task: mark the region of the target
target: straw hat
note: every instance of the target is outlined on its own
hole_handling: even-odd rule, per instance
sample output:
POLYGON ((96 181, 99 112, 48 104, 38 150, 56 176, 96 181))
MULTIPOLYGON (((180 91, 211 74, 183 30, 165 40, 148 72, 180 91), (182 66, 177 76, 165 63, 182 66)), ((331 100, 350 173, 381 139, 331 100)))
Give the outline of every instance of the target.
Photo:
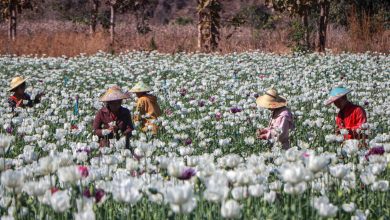
POLYGON ((134 87, 129 91, 131 92, 135 92, 133 93, 140 92, 147 92, 151 91, 151 89, 148 85, 143 82, 139 82, 137 83, 136 83, 134 87))
POLYGON ((100 101, 104 102, 120 100, 129 98, 129 95, 123 92, 119 86, 112 86, 114 87, 110 87, 100 99, 100 101))
POLYGON ((20 76, 16 76, 18 77, 14 77, 11 81, 9 91, 11 91, 19 86, 24 83, 27 79, 28 78, 24 78, 20 76))
POLYGON ((337 88, 333 88, 330 92, 328 100, 326 100, 324 104, 327 105, 328 105, 351 92, 352 90, 347 89, 342 87, 335 87, 337 88))
POLYGON ((259 107, 261 107, 269 109, 273 109, 283 107, 287 105, 287 100, 283 97, 278 95, 277 91, 276 90, 272 88, 265 92, 265 94, 257 98, 256 102, 259 107))

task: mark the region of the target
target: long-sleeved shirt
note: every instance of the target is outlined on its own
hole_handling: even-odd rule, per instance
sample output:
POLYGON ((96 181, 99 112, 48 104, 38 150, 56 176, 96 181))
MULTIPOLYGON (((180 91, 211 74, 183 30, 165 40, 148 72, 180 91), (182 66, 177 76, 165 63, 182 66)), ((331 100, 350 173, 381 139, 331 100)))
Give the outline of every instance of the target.
POLYGON ((290 147, 289 134, 290 130, 293 130, 295 127, 292 113, 291 112, 287 107, 281 107, 283 108, 275 109, 272 115, 272 118, 267 128, 265 128, 266 132, 265 135, 267 139, 276 138, 282 145, 284 149, 288 149, 290 147))
POLYGON ((39 99, 31 100, 31 96, 26 93, 24 93, 23 98, 20 99, 18 98, 14 95, 9 97, 8 99, 8 103, 9 105, 12 109, 13 112, 15 108, 20 107, 24 108, 25 107, 33 107, 33 105, 39 103, 40 101, 39 99), (20 105, 18 107, 18 103, 21 101, 22 101, 20 105), (23 103, 23 101, 27 101, 27 104, 23 103))
POLYGON ((157 102, 157 97, 154 96, 149 94, 147 94, 143 96, 138 98, 136 106, 136 110, 137 112, 134 117, 134 122, 139 122, 141 127, 143 131, 147 131, 149 126, 153 127, 152 128, 152 133, 156 134, 159 127, 155 124, 151 122, 157 118, 162 115, 162 112, 157 102))
POLYGON ((336 117, 336 124, 339 130, 342 129, 347 129, 349 133, 344 136, 345 139, 359 139, 363 138, 364 135, 357 132, 358 129, 361 129, 362 124, 366 123, 367 119, 365 110, 361 107, 353 104, 352 103, 348 103, 344 108, 340 110, 336 117))
POLYGON ((131 133, 134 128, 132 120, 130 111, 126 108, 122 107, 120 108, 118 113, 116 114, 110 111, 107 107, 104 107, 98 111, 93 122, 93 128, 94 132, 99 138, 99 142, 101 147, 105 146, 109 146, 109 139, 115 138, 119 140, 120 136, 119 131, 121 131, 122 135, 126 135, 126 148, 129 148, 129 138, 131 135, 131 133), (118 132, 114 133, 116 134, 111 133, 107 135, 103 135, 103 129, 107 129, 111 126, 109 124, 115 121, 115 124, 118 128, 118 132))

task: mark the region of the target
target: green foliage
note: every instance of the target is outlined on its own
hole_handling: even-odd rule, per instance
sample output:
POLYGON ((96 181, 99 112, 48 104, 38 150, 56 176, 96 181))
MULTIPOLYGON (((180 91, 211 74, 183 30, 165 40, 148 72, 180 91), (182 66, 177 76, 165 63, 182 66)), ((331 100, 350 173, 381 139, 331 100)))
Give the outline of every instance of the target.
POLYGON ((193 24, 193 22, 192 18, 186 17, 178 17, 177 19, 176 17, 175 24, 179 25, 184 26, 191 24, 193 24))
POLYGON ((33 10, 34 3, 35 4, 37 3, 32 0, 0 0, 0 11, 2 19, 8 19, 10 15, 10 8, 15 8, 19 14, 22 13, 22 10, 27 9, 33 10))
POLYGON ((60 0, 62 1, 55 2, 50 5, 50 8, 55 11, 58 12, 62 20, 71 21, 75 23, 84 24, 88 23, 89 16, 88 1, 86 0, 66 0, 68 1, 60 0))
POLYGON ((293 52, 305 52, 309 50, 309 48, 307 48, 303 42, 304 42, 305 28, 298 20, 293 20, 292 23, 292 29, 289 34, 289 38, 292 42, 293 43, 289 45, 292 49, 293 52))
POLYGON ((148 21, 154 14, 154 10, 157 6, 159 1, 155 0, 123 0, 116 4, 118 12, 123 13, 129 11, 133 14, 135 15, 137 22, 137 29, 138 33, 142 34, 146 34, 150 32, 151 30, 149 26, 148 21))
POLYGON ((292 15, 303 15, 304 11, 308 9, 312 8, 318 5, 318 3, 322 1, 320 0, 266 0, 266 2, 272 6, 276 11, 283 12, 287 11, 292 15))
POLYGON ((153 36, 150 41, 149 46, 150 50, 157 50, 158 49, 157 42, 156 44, 155 40, 153 36))
POLYGON ((341 0, 339 1, 334 1, 331 6, 330 11, 330 22, 340 26, 349 26, 349 21, 348 17, 354 13, 355 16, 361 20, 365 17, 369 17, 374 23, 381 23, 384 29, 390 29, 390 1, 374 0, 341 0))
POLYGON ((273 28, 274 24, 272 23, 271 14, 267 8, 263 5, 251 5, 253 6, 249 6, 242 9, 236 14, 232 18, 229 23, 233 26, 236 27, 244 25, 257 29, 269 28, 273 28))
POLYGON ((136 30, 137 28, 137 32, 143 35, 147 34, 148 33, 152 31, 150 30, 152 30, 148 24, 138 24, 136 30))
POLYGON ((110 27, 110 12, 109 10, 105 10, 103 13, 99 13, 98 16, 98 20, 100 23, 103 29, 108 30, 110 27))

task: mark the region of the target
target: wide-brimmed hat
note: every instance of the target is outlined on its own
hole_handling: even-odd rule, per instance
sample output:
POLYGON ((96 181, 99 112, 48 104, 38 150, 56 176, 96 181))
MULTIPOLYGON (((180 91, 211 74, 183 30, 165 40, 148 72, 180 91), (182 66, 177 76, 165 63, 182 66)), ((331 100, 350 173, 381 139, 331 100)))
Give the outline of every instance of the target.
POLYGON ((139 82, 135 84, 135 86, 129 91, 132 92, 136 93, 139 92, 147 92, 151 91, 151 89, 146 83, 142 82, 139 82))
POLYGON ((325 103, 323 104, 328 105, 351 92, 352 90, 347 89, 342 87, 334 87, 330 92, 329 97, 325 102, 325 103))
POLYGON ((256 102, 259 107, 261 107, 269 109, 273 109, 283 107, 287 105, 287 101, 285 97, 279 96, 276 90, 272 88, 265 92, 265 94, 257 98, 256 102))
POLYGON ((21 77, 23 76, 19 76, 15 77, 11 80, 10 85, 9 91, 12 91, 13 90, 22 84, 28 79, 26 78, 21 77))
POLYGON ((128 94, 123 92, 119 86, 111 86, 100 99, 100 101, 104 102, 120 100, 126 99, 130 97, 128 94))

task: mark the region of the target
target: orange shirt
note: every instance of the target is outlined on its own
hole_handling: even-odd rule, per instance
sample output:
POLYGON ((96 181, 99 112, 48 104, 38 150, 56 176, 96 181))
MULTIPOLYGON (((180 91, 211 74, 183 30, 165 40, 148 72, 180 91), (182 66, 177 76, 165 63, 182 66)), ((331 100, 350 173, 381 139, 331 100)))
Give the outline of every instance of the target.
POLYGON ((134 122, 140 122, 142 130, 146 131, 147 130, 147 126, 150 125, 153 127, 153 133, 156 133, 158 128, 151 121, 156 119, 163 114, 157 102, 157 97, 154 96, 149 94, 146 94, 145 96, 139 97, 136 106, 136 110, 137 112, 134 116, 134 122))

